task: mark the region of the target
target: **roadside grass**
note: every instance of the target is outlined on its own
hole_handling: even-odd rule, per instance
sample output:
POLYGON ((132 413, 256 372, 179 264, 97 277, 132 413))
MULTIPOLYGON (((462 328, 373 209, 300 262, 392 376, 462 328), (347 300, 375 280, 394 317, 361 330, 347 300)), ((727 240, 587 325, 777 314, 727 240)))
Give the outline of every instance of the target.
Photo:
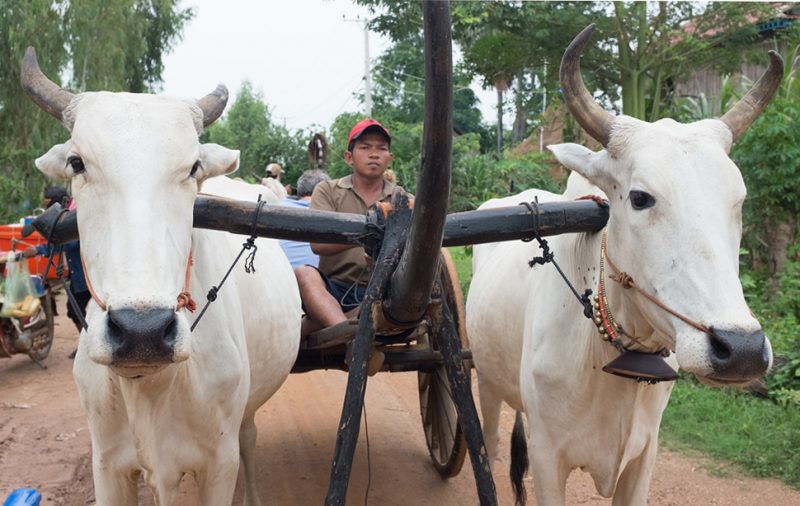
MULTIPOLYGON (((693 457, 699 454, 709 459, 708 472, 722 475, 740 471, 753 476, 778 479, 791 486, 800 489, 800 410, 792 406, 784 407, 747 393, 727 388, 715 389, 702 385, 689 375, 682 373, 672 392, 668 406, 663 416, 660 432, 660 443, 665 447, 693 457)), ((471 277, 471 250, 463 247, 449 248, 457 269, 465 298, 471 277)))
POLYGON ((467 292, 472 275, 472 262, 471 247, 467 246, 468 247, 452 247, 448 248, 454 263, 456 267, 463 295, 466 299, 467 292))
POLYGON ((673 391, 662 419, 660 439, 663 446, 679 451, 696 450, 713 460, 710 471, 715 472, 724 472, 730 464, 753 476, 776 478, 795 488, 800 488, 800 411, 793 407, 784 407, 744 392, 731 389, 713 389, 702 385, 688 375, 682 374, 673 391))

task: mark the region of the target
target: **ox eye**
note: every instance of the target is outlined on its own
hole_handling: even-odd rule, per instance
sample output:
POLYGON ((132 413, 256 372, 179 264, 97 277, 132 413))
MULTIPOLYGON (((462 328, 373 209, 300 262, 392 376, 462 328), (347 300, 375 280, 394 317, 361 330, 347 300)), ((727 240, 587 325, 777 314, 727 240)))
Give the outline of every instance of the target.
POLYGON ((195 177, 196 174, 201 165, 199 160, 193 164, 193 165, 190 171, 189 177, 195 177))
POLYGON ((629 197, 632 207, 636 210, 641 210, 649 208, 654 206, 656 202, 655 198, 647 192, 633 190, 629 193, 629 197))
POLYGON ((71 166, 74 176, 82 173, 86 171, 83 160, 77 156, 72 156, 67 159, 67 164, 71 166))

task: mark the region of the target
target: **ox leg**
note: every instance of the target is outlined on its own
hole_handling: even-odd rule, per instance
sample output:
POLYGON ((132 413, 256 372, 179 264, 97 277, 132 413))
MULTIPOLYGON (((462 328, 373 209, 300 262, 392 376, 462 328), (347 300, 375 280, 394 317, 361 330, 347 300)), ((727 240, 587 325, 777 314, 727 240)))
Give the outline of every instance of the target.
POLYGON ((138 481, 139 473, 134 471, 126 472, 105 465, 97 459, 93 458, 93 478, 95 493, 96 504, 101 505, 137 506, 138 502, 138 481))
POLYGON ((246 415, 240 428, 239 443, 240 458, 242 463, 245 489, 245 506, 260 506, 261 503, 257 493, 256 480, 255 451, 257 436, 257 429, 255 424, 253 415, 246 415))
MULTIPOLYGON (((562 464, 562 457, 545 445, 538 445, 529 437, 528 452, 531 463, 531 473, 533 477, 536 504, 552 506, 563 506, 565 502, 566 483, 570 470, 562 464)), ((530 434, 534 433, 534 425, 529 421, 530 434)))
POLYGON ((209 456, 210 463, 197 477, 199 492, 199 504, 203 506, 213 506, 230 505, 233 499, 239 464, 238 445, 222 441, 219 454, 209 456))
POLYGON ((490 465, 494 467, 495 460, 498 456, 498 448, 500 436, 499 420, 503 401, 492 386, 479 372, 478 375, 478 383, 480 406, 483 422, 483 428, 484 440, 488 455, 490 465))
POLYGON ((179 493, 180 482, 183 476, 182 472, 174 472, 168 473, 161 469, 157 478, 152 475, 146 480, 153 490, 156 498, 156 502, 158 506, 171 506, 176 503, 179 493))
POLYGON ((630 506, 647 505, 647 500, 652 470, 654 465, 657 451, 657 442, 651 441, 641 455, 628 463, 619 478, 612 502, 612 506, 630 506))

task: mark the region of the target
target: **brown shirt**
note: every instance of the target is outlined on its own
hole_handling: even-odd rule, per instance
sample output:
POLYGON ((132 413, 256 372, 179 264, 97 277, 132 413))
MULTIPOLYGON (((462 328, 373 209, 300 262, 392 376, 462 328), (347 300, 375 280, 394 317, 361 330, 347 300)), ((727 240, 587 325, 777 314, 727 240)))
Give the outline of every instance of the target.
MULTIPOLYGON (((352 183, 352 176, 347 176, 339 179, 320 182, 315 188, 311 200, 311 209, 352 213, 366 215, 368 208, 361 196, 354 190, 352 183)), ((356 247, 344 251, 334 255, 320 256, 319 270, 333 280, 344 283, 353 283, 366 284, 369 280, 371 272, 366 260, 364 248, 356 247)), ((395 185, 384 180, 383 192, 377 201, 384 202, 389 202, 395 185)))

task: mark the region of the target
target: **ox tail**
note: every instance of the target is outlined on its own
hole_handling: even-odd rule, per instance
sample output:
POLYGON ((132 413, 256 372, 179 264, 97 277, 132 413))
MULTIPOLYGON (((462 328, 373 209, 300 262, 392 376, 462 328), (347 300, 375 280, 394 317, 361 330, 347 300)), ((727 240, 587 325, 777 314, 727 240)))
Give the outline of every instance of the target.
POLYGON ((511 448, 510 477, 515 499, 515 504, 521 506, 526 505, 526 491, 523 483, 523 479, 529 466, 527 440, 524 427, 522 412, 517 412, 514 427, 511 436, 511 448))

